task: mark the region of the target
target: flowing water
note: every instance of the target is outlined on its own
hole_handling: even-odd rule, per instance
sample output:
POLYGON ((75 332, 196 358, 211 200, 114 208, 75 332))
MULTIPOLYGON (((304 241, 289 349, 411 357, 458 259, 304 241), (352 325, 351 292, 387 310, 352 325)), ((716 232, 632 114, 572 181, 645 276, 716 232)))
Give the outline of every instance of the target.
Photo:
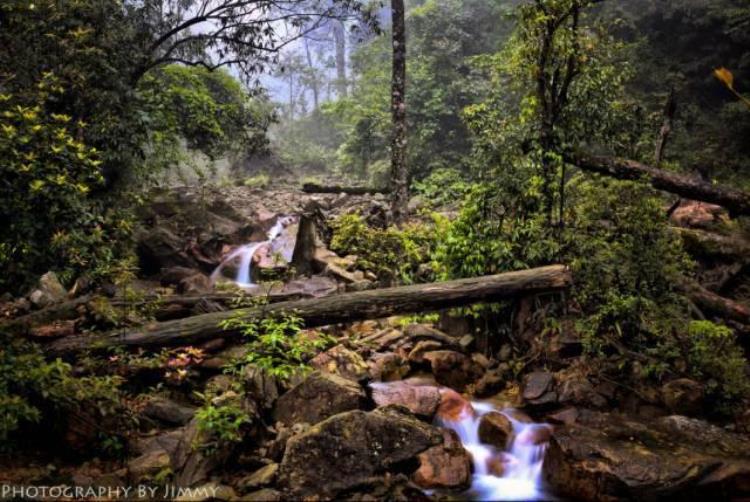
POLYGON ((454 430, 459 436, 464 447, 472 456, 474 469, 471 489, 467 495, 475 500, 549 500, 554 498, 543 489, 542 467, 547 444, 545 440, 550 427, 548 424, 526 423, 515 418, 511 410, 499 410, 487 403, 472 403, 461 410, 460 416, 454 419, 438 418, 438 425, 454 430), (479 426, 482 416, 491 412, 499 412, 506 416, 511 422, 513 429, 506 451, 501 451, 492 446, 480 442, 479 435, 479 426), (502 465, 502 473, 498 475, 492 472, 493 463, 502 465))
MULTIPOLYGON (((230 253, 213 272, 211 276, 211 280, 214 284, 221 277, 223 269, 232 262, 239 259, 239 263, 234 282, 241 287, 251 287, 255 286, 252 280, 251 270, 254 256, 262 247, 271 245, 275 239, 279 237, 283 231, 294 219, 290 217, 280 217, 267 234, 267 240, 260 242, 247 244, 239 247, 230 253)), ((287 261, 291 260, 291 256, 283 256, 287 261)))

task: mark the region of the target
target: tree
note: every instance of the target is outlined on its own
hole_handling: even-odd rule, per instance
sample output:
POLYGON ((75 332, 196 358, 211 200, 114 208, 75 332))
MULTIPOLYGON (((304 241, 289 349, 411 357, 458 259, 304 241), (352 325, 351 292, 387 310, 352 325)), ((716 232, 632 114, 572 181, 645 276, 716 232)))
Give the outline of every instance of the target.
POLYGON ((394 222, 400 224, 406 216, 409 194, 408 180, 409 182, 406 154, 407 143, 406 106, 405 100, 406 86, 406 50, 405 9, 403 0, 392 0, 392 47, 393 51, 392 86, 391 106, 393 127, 391 149, 391 183, 392 197, 391 206, 394 222))

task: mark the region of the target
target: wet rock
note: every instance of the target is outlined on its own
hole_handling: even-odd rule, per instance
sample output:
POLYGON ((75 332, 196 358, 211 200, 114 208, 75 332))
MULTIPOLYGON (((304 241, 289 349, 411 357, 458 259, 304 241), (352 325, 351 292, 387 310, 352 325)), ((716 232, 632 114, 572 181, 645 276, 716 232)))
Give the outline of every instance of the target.
POLYGON ((246 491, 266 486, 272 484, 276 478, 279 467, 279 465, 274 462, 263 467, 241 480, 238 485, 241 490, 246 491))
POLYGON ((381 407, 394 404, 403 406, 407 408, 413 413, 426 419, 431 420, 437 410, 441 400, 440 390, 436 387, 430 386, 423 386, 413 385, 407 382, 403 382, 381 383, 377 382, 371 384, 372 392, 372 397, 377 406, 381 407))
POLYGON ((443 421, 450 421, 454 422, 475 414, 475 412, 469 401, 452 389, 440 389, 441 399, 437 412, 438 418, 443 421))
POLYGON ((619 500, 623 499, 654 500, 661 498, 700 500, 705 499, 727 499, 746 496, 750 493, 750 442, 743 436, 731 433, 702 421, 679 416, 672 416, 648 421, 620 415, 581 410, 575 424, 557 427, 553 433, 544 465, 544 473, 557 495, 584 500, 619 500))
POLYGON ((368 374, 368 365, 360 355, 342 345, 338 345, 318 355, 310 361, 310 365, 314 368, 324 372, 340 376, 355 381, 360 381, 366 378, 368 374))
POLYGON ((183 405, 169 399, 162 397, 156 397, 149 400, 143 411, 143 415, 172 425, 185 425, 192 419, 196 411, 195 407, 183 405))
POLYGON ((671 412, 683 415, 698 415, 703 411, 704 401, 704 390, 703 385, 693 380, 685 378, 680 378, 666 383, 662 386, 661 391, 664 402, 666 406, 671 412))
POLYGON ((403 379, 407 376, 411 369, 407 361, 400 355, 395 353, 374 353, 368 362, 369 368, 369 374, 372 380, 378 381, 389 382, 403 379))
POLYGON ((504 414, 497 412, 490 412, 481 417, 478 431, 480 442, 491 445, 501 449, 505 449, 509 439, 513 433, 513 427, 511 422, 504 414))
POLYGON ((458 391, 463 391, 468 385, 477 381, 482 375, 481 367, 475 363, 472 359, 465 355, 458 352, 446 350, 425 353, 424 359, 430 362, 433 375, 440 384, 450 387, 458 391))
POLYGON ((314 426, 307 432, 289 439, 279 473, 279 485, 285 488, 289 496, 298 499, 308 497, 331 498, 347 490, 352 490, 376 476, 392 470, 397 470, 399 466, 431 447, 441 443, 442 435, 439 430, 420 421, 400 407, 384 407, 371 412, 352 411, 336 415, 314 426))
POLYGON ((290 426, 296 423, 302 423, 315 424, 338 413, 361 408, 365 401, 365 391, 356 383, 338 376, 319 372, 315 372, 278 399, 275 406, 273 414, 275 420, 290 426))
POLYGON ((428 449, 418 456, 420 466, 414 474, 413 479, 416 484, 425 489, 451 489, 462 490, 469 487, 471 479, 471 470, 472 464, 470 455, 464 448, 456 432, 448 429, 442 429, 443 444, 428 449))
POLYGON ((56 274, 50 271, 41 276, 36 287, 29 296, 29 300, 36 308, 42 308, 52 304, 64 301, 67 297, 67 292, 60 282, 56 274))

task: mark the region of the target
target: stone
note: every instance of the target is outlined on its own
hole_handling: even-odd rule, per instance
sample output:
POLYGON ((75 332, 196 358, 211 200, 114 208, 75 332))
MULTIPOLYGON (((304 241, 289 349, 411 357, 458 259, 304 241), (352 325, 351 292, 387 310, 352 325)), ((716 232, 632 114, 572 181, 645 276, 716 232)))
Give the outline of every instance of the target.
POLYGON ((189 424, 183 427, 180 439, 172 458, 172 466, 174 473, 174 484, 178 486, 189 487, 208 481, 210 474, 226 462, 233 452, 234 445, 227 442, 214 442, 215 447, 208 449, 197 447, 210 439, 207 434, 199 429, 197 419, 193 418, 189 424))
POLYGON ((185 425, 192 419, 195 414, 196 408, 192 406, 187 406, 163 397, 154 397, 147 402, 142 414, 150 418, 155 419, 168 424, 177 425, 185 425))
POLYGON ((613 501, 625 499, 642 500, 656 500, 661 498, 698 500, 743 498, 750 494, 750 441, 744 436, 729 432, 700 420, 679 416, 671 416, 653 420, 644 420, 612 413, 579 410, 579 416, 574 424, 556 427, 551 437, 544 464, 544 475, 556 495, 581 500, 613 501))
POLYGON ((469 385, 477 381, 482 375, 481 367, 474 362, 471 358, 461 353, 448 350, 441 350, 426 353, 424 356, 425 360, 430 362, 432 372, 437 382, 461 392, 469 385))
POLYGON ((178 293, 183 294, 196 294, 205 293, 213 290, 213 285, 211 279, 206 275, 202 273, 197 273, 182 279, 179 283, 177 289, 178 293))
POLYGON ((171 461, 169 453, 161 449, 154 449, 128 462, 127 466, 130 479, 133 483, 150 480, 162 472, 171 468, 171 461))
POLYGON ((364 390, 356 383, 338 376, 319 372, 314 372, 293 388, 278 399, 274 408, 273 415, 274 419, 288 426, 299 423, 315 424, 327 418, 342 412, 359 409, 363 407, 366 397, 364 390))
POLYGON ((279 471, 279 485, 285 488, 288 496, 295 499, 310 498, 322 499, 335 498, 338 494, 355 488, 371 480, 374 476, 383 474, 416 457, 425 450, 442 442, 442 433, 436 428, 420 421, 403 408, 394 405, 369 412, 357 410, 335 415, 314 426, 308 431, 290 439, 279 471))
POLYGON ((440 389, 441 396, 441 400, 436 414, 439 419, 444 422, 455 422, 463 419, 469 416, 475 415, 475 411, 469 401, 452 389, 440 389))
POLYGON ((430 448, 417 456, 421 464, 413 476, 414 482, 423 489, 442 489, 465 490, 470 486, 472 462, 471 457, 464 448, 456 432, 449 429, 442 429, 443 444, 430 448))
POLYGON ((265 370, 249 363, 243 368, 241 376, 244 385, 246 398, 255 402, 260 409, 265 410, 271 410, 280 396, 279 383, 277 379, 265 370))
POLYGON ((309 364, 315 369, 355 381, 362 381, 367 377, 369 366, 360 355, 342 345, 337 345, 313 358, 309 364))
POLYGON ((495 395, 504 389, 507 384, 506 375, 508 372, 505 367, 500 367, 487 371, 475 384, 473 393, 476 397, 485 398, 495 395))
POLYGON ((67 292, 60 282, 56 274, 50 271, 42 275, 39 279, 36 287, 29 296, 29 300, 36 308, 41 308, 64 301, 67 297, 67 292))
POLYGON ((560 403, 577 405, 585 407, 602 408, 607 407, 608 401, 601 393, 597 392, 595 388, 589 380, 585 376, 575 374, 568 377, 564 377, 557 387, 558 399, 560 403))
POLYGON ((252 489, 266 486, 272 484, 276 478, 280 464, 275 463, 271 463, 259 469, 250 475, 242 479, 239 483, 239 487, 244 491, 248 491, 252 489))
POLYGON ((409 362, 416 364, 422 364, 424 361, 424 354, 428 352, 439 350, 444 346, 441 343, 433 340, 421 340, 412 348, 408 355, 409 362))
POLYGON ((173 266, 163 269, 160 275, 160 284, 165 287, 179 285, 182 280, 197 274, 201 272, 194 268, 179 266, 173 266))
POLYGON ((403 406, 407 408, 413 413, 427 420, 431 420, 437 410, 441 400, 440 390, 436 387, 432 386, 425 386, 413 385, 405 381, 386 383, 375 382, 370 384, 372 391, 372 397, 376 405, 380 407, 394 404, 403 406))
POLYGON ((572 407, 568 407, 563 409, 547 415, 547 420, 552 423, 570 425, 574 424, 576 422, 579 413, 577 408, 572 407))
POLYGON ((276 490, 265 488, 260 490, 255 491, 244 496, 240 500, 254 502, 279 502, 284 500, 282 493, 276 490))
POLYGON ((509 439, 513 433, 513 428, 511 420, 500 412, 491 412, 481 416, 478 432, 479 438, 482 443, 494 446, 502 450, 506 448, 509 439))
POLYGON ((704 202, 688 200, 684 200, 675 211, 674 210, 670 217, 671 222, 681 227, 708 229, 715 226, 720 223, 728 220, 728 215, 726 210, 720 206, 704 202))
POLYGON ((369 368, 369 374, 372 380, 378 381, 389 382, 403 379, 407 376, 411 369, 407 361, 400 354, 390 353, 377 353, 373 354, 368 362, 369 368))
POLYGON ((553 379, 552 373, 538 371, 527 374, 524 378, 522 393, 523 399, 528 401, 540 398, 549 388, 551 386, 553 379))
POLYGON ((661 389, 662 396, 665 406, 673 413, 692 416, 698 415, 703 411, 704 405, 704 390, 703 385, 693 380, 685 378, 681 378, 665 383, 661 389))
POLYGON ((219 484, 215 482, 211 482, 195 487, 188 493, 183 494, 174 498, 174 502, 193 502, 216 501, 232 501, 237 499, 237 494, 230 486, 219 484))

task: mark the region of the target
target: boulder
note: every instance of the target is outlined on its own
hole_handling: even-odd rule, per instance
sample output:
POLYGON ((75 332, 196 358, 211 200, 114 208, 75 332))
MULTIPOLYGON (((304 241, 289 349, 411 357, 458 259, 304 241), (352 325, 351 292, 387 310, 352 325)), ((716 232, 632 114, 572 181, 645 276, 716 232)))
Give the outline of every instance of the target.
POLYGON ((556 402, 558 398, 557 393, 552 389, 553 379, 552 372, 537 371, 527 374, 524 378, 522 388, 522 397, 527 405, 531 405, 542 406, 552 404, 556 402))
POLYGON ((239 488, 244 491, 248 491, 269 485, 275 481, 278 471, 279 465, 275 463, 271 463, 259 469, 258 470, 242 479, 239 483, 239 488))
POLYGON ((467 356, 458 352, 448 350, 432 351, 424 354, 424 359, 430 362, 432 372, 437 382, 461 392, 469 385, 477 381, 482 375, 482 369, 477 363, 467 356))
POLYGON ((389 382, 403 379, 407 376, 411 369, 407 361, 400 354, 390 353, 377 353, 373 354, 368 362, 369 368, 369 374, 372 380, 378 381, 389 382))
POLYGON ((375 382, 370 385, 372 392, 372 397, 377 406, 398 405, 406 407, 413 413, 427 420, 431 420, 436 412, 441 400, 440 390, 436 387, 432 386, 426 386, 414 385, 406 381, 401 381, 397 382, 385 383, 375 382))
POLYGON ((416 364, 422 364, 424 361, 424 354, 428 352, 435 351, 440 349, 444 346, 440 342, 433 340, 421 340, 415 345, 413 349, 409 352, 408 357, 409 362, 416 364))
POLYGON ((310 361, 310 365, 314 368, 320 371, 336 375, 355 381, 362 381, 368 376, 368 365, 360 355, 342 345, 338 345, 326 351, 319 354, 310 361))
POLYGON ((127 468, 130 480, 134 483, 139 483, 143 481, 149 481, 163 472, 171 468, 171 461, 169 453, 162 449, 154 449, 128 462, 127 468))
POLYGON ((165 423, 173 425, 185 425, 192 419, 196 411, 195 407, 184 405, 163 397, 154 397, 148 401, 142 412, 147 417, 158 420, 165 423))
POLYGON ((298 423, 315 424, 327 418, 342 412, 359 409, 363 407, 366 397, 364 390, 356 383, 338 376, 319 372, 314 372, 277 400, 273 413, 274 419, 288 426, 298 423))
POLYGON ((505 449, 508 443, 508 439, 513 435, 513 427, 510 419, 501 413, 497 412, 491 412, 481 416, 478 432, 479 438, 482 443, 491 445, 501 449, 505 449))
POLYGON ((56 274, 50 271, 44 274, 39 278, 37 286, 29 295, 29 300, 36 308, 42 308, 52 304, 64 301, 67 297, 67 292, 60 282, 56 274))
POLYGON ((474 387, 474 396, 481 398, 486 398, 497 394, 505 388, 507 384, 507 373, 509 373, 509 367, 504 363, 496 368, 485 372, 483 376, 476 383, 474 387))
POLYGON ((440 430, 422 422, 414 417, 403 408, 390 406, 367 412, 357 410, 335 415, 314 426, 308 431, 289 439, 279 473, 279 485, 285 488, 289 496, 296 499, 309 498, 332 498, 345 491, 354 489, 378 475, 397 470, 409 460, 431 447, 441 443, 442 437, 440 430))
POLYGON ((246 398, 255 402, 260 410, 271 410, 280 396, 279 383, 276 378, 265 370, 254 365, 247 365, 243 368, 241 377, 244 384, 246 398))
POLYGON ((440 389, 441 398, 436 415, 443 422, 455 422, 469 416, 475 415, 475 411, 469 401, 452 389, 440 389))
POLYGON ((703 421, 680 416, 670 416, 648 421, 620 415, 580 410, 575 423, 557 427, 553 432, 544 465, 544 476, 558 495, 583 500, 619 500, 623 499, 654 500, 661 498, 698 500, 705 499, 730 499, 750 495, 750 442, 746 437, 731 433, 703 421))
POLYGON ((673 413, 692 416, 698 415, 703 411, 704 403, 704 390, 703 385, 693 380, 685 378, 681 378, 665 383, 661 389, 662 397, 667 408, 673 413))
POLYGON ((463 490, 469 487, 471 480, 471 474, 472 462, 470 454, 465 450, 456 432, 449 429, 442 429, 443 444, 435 446, 418 455, 420 465, 413 477, 414 482, 423 489, 446 489, 463 490))

